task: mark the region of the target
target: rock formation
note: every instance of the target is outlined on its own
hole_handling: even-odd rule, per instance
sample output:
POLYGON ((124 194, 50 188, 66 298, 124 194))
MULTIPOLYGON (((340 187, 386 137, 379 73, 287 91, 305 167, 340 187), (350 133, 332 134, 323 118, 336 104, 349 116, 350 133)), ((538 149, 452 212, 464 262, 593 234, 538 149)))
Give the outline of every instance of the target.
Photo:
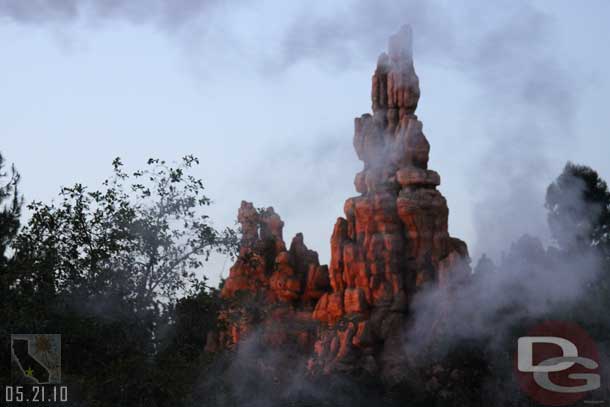
POLYGON ((422 124, 414 113, 420 96, 419 81, 413 66, 411 29, 405 27, 390 39, 388 53, 381 54, 372 81, 372 114, 365 114, 355 120, 354 146, 359 157, 364 163, 364 169, 355 176, 355 188, 362 195, 347 199, 344 206, 345 218, 337 219, 331 240, 331 256, 329 275, 332 292, 323 295, 318 302, 313 317, 329 326, 321 335, 315 347, 317 356, 311 363, 327 370, 337 368, 352 370, 356 361, 372 373, 397 356, 388 354, 399 350, 400 336, 407 322, 409 305, 415 292, 424 284, 448 284, 453 273, 464 273, 468 268, 467 244, 448 235, 448 211, 446 200, 436 188, 440 183, 440 174, 428 169, 429 144, 422 131, 422 124))
MULTIPOLYGON (((390 380, 400 380, 409 357, 404 352, 404 331, 409 321, 409 306, 415 292, 425 284, 447 285, 456 275, 466 275, 469 270, 467 244, 448 235, 448 207, 445 199, 436 188, 440 183, 440 175, 428 168, 430 147, 415 112, 420 96, 419 81, 413 66, 411 30, 406 26, 390 38, 388 52, 380 55, 372 81, 372 114, 365 114, 355 120, 354 146, 359 159, 364 162, 364 169, 355 176, 355 188, 360 195, 347 199, 344 206, 345 218, 337 219, 331 239, 331 260, 328 268, 319 265, 317 255, 304 246, 302 236, 296 235, 288 252, 282 239, 282 222, 272 208, 259 212, 243 201, 238 218, 244 232, 240 256, 222 290, 224 298, 233 297, 239 291, 254 293, 268 304, 281 304, 283 322, 298 315, 310 324, 302 333, 304 345, 311 342, 313 354, 308 366, 311 372, 362 371, 382 375, 390 380), (317 329, 311 330, 312 321, 318 321, 317 329)), ((249 329, 250 323, 232 324, 232 341, 236 344, 241 333, 249 329)))
POLYGON ((238 221, 241 226, 242 237, 237 261, 232 267, 221 291, 221 297, 228 300, 230 304, 219 316, 228 329, 219 336, 214 332, 208 339, 207 350, 215 350, 219 346, 232 347, 255 328, 260 327, 262 338, 270 344, 297 343, 305 348, 310 347, 316 331, 316 325, 312 318, 312 311, 318 299, 329 290, 328 268, 319 264, 317 252, 307 249, 301 233, 294 237, 288 251, 282 236, 284 223, 271 207, 263 210, 255 208, 252 203, 243 201, 238 212, 238 221))

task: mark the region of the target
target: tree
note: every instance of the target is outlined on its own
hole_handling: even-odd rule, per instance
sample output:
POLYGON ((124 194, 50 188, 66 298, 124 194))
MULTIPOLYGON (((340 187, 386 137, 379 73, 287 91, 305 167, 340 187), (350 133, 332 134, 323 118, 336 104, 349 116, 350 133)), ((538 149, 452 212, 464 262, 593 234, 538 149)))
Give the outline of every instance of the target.
POLYGON ((606 183, 597 172, 589 167, 568 162, 559 176, 547 189, 545 206, 548 210, 548 222, 553 237, 561 249, 568 251, 579 250, 592 247, 599 248, 606 258, 610 260, 610 192, 606 183))
POLYGON ((126 174, 119 158, 113 161, 114 177, 103 182, 104 190, 90 191, 81 184, 61 189, 59 204, 32 203, 28 206, 33 215, 15 242, 16 257, 34 268, 34 272, 22 275, 22 283, 37 283, 43 280, 51 284, 48 288, 57 292, 91 296, 112 295, 132 305, 134 310, 144 311, 151 306, 163 309, 174 303, 177 294, 201 283, 197 275, 212 252, 226 253, 231 251, 236 241, 234 232, 230 229, 220 232, 211 227, 208 216, 200 211, 212 202, 203 193, 203 182, 185 172, 199 162, 193 156, 186 156, 179 167, 173 168, 158 159, 149 159, 147 170, 126 174), (36 272, 42 266, 52 273, 37 280, 36 272))
POLYGON ((6 251, 12 241, 15 237, 19 228, 19 219, 21 214, 22 200, 18 192, 18 186, 20 177, 13 164, 11 167, 10 174, 4 171, 5 163, 3 156, 0 153, 0 261, 3 265, 7 261, 6 256, 6 251))
MULTIPOLYGON (((9 172, 4 171, 5 163, 3 156, 0 153, 0 349, 8 349, 8 340, 10 333, 8 325, 5 321, 12 312, 13 297, 9 289, 14 282, 14 277, 11 271, 10 260, 7 252, 17 233, 20 225, 20 218, 22 203, 22 199, 18 191, 19 175, 13 164, 9 172)), ((0 365, 5 366, 9 365, 9 356, 8 352, 0 352, 0 365)), ((6 369, 0 369, 0 383, 7 383, 6 369)))
MULTIPOLYGON (((175 341, 176 309, 183 310, 181 297, 195 298, 204 304, 217 298, 207 289, 205 276, 200 277, 204 264, 213 252, 232 254, 238 240, 231 229, 220 231, 214 228, 204 210, 212 202, 204 193, 203 182, 189 173, 199 160, 187 155, 176 167, 158 159, 148 160, 146 169, 128 173, 119 158, 113 161, 113 176, 104 182, 101 190, 90 190, 81 183, 61 189, 58 203, 33 202, 28 207, 33 214, 13 243, 15 254, 14 267, 16 278, 11 292, 15 299, 6 315, 12 330, 62 333, 63 375, 80 399, 105 405, 157 405, 155 401, 160 355, 166 358, 168 342, 175 341)), ((196 359, 183 359, 195 364, 196 359)))
POLYGON ((548 222, 552 235, 559 247, 553 254, 565 264, 574 264, 573 270, 582 272, 586 268, 596 273, 594 279, 587 284, 587 289, 578 303, 564 311, 563 318, 574 320, 584 326, 600 345, 610 346, 610 326, 605 316, 610 305, 610 192, 606 183, 595 170, 589 167, 568 162, 560 175, 547 189, 546 204, 548 211, 548 222))

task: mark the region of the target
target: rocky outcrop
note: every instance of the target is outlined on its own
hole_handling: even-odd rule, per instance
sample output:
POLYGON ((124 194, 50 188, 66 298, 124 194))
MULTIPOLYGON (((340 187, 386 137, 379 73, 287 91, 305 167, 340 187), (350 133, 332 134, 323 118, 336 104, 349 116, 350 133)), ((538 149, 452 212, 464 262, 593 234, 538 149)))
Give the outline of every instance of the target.
POLYGON ((283 237, 283 222, 273 208, 257 209, 251 203, 243 201, 238 212, 238 221, 241 226, 242 237, 238 257, 221 289, 221 297, 227 300, 228 305, 221 314, 220 319, 226 327, 225 332, 209 334, 207 345, 211 351, 225 347, 232 347, 256 328, 263 339, 270 344, 297 343, 307 348, 316 332, 316 325, 312 317, 313 308, 319 298, 329 290, 328 268, 319 264, 317 252, 308 249, 304 242, 303 235, 299 233, 293 238, 289 249, 287 249, 283 237))
POLYGON ((227 299, 236 298, 243 292, 263 305, 263 315, 243 311, 244 303, 228 310, 222 317, 230 328, 230 343, 234 344, 257 324, 263 327, 264 337, 271 331, 270 341, 277 344, 298 342, 313 354, 308 364, 310 373, 359 372, 380 375, 390 382, 402 381, 409 370, 409 356, 405 350, 404 332, 410 321, 409 308, 415 293, 425 285, 449 285, 453 281, 469 274, 469 259, 466 244, 448 234, 448 207, 445 199, 436 188, 441 183, 439 174, 428 168, 430 145, 423 132, 423 126, 415 114, 420 95, 419 80, 413 67, 411 30, 407 26, 390 38, 388 52, 380 55, 372 81, 372 114, 365 114, 355 120, 354 148, 365 168, 356 175, 354 183, 358 196, 347 199, 344 206, 345 217, 337 219, 331 239, 331 257, 329 267, 319 265, 317 254, 306 247, 300 234, 295 237, 288 251, 282 237, 283 222, 272 208, 257 210, 249 203, 243 201, 238 216, 243 235, 239 257, 222 289, 222 296, 227 299), (284 328, 274 330, 268 327, 275 324, 284 328))

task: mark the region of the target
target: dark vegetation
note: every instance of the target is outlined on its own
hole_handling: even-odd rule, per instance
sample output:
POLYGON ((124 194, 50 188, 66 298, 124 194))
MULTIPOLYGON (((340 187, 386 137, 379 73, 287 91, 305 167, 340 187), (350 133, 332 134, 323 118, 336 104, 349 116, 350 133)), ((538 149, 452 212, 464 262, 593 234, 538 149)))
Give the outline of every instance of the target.
MULTIPOLYGON (((103 189, 93 191, 79 184, 61 190, 57 203, 34 202, 28 205, 31 216, 18 232, 22 202, 17 189, 19 178, 14 169, 11 177, 4 177, 0 196, 5 204, 1 217, 2 259, 0 273, 0 332, 2 367, 10 366, 9 342, 11 333, 62 333, 62 380, 70 387, 71 397, 96 406, 160 406, 177 405, 188 393, 206 360, 202 351, 206 333, 216 324, 217 291, 207 286, 205 279, 197 276, 212 252, 232 254, 237 238, 232 230, 217 231, 203 211, 210 203, 201 181, 189 173, 198 160, 186 156, 177 167, 156 159, 149 160, 145 170, 127 174, 119 158, 113 162, 113 177, 103 182, 103 189)), ((0 372, 0 383, 10 383, 11 369, 3 368, 0 372)))
MULTIPOLYGON (((212 252, 234 255, 238 236, 231 230, 216 230, 204 211, 211 201, 204 193, 203 182, 190 174, 198 159, 188 156, 177 167, 156 159, 149 160, 144 170, 128 173, 118 158, 113 163, 113 174, 98 191, 79 185, 61 189, 56 203, 33 202, 27 205, 28 217, 23 217, 24 204, 19 191, 19 174, 0 157, 0 362, 0 384, 11 384, 10 333, 62 333, 62 380, 70 389, 71 399, 88 406, 115 406, 266 405, 275 401, 283 405, 463 405, 486 394, 511 389, 510 354, 492 355, 484 337, 455 342, 441 358, 448 373, 453 364, 473 373, 463 379, 462 390, 451 404, 441 395, 451 395, 451 384, 443 384, 428 394, 422 384, 384 391, 378 378, 313 378, 289 384, 289 394, 277 392, 279 381, 286 390, 286 377, 260 377, 238 353, 226 352, 212 356, 203 352, 207 333, 217 328, 217 312, 223 305, 215 288, 208 286, 202 272, 212 252), (501 372, 495 380, 487 379, 491 372, 501 372)), ((610 302, 610 193, 606 184, 592 168, 569 163, 547 191, 548 221, 556 246, 550 253, 556 262, 583 252, 593 252, 605 271, 599 274, 576 305, 554 309, 547 316, 574 320, 583 326, 598 342, 610 347, 610 321, 601 310, 607 310, 610 302)), ((541 258, 537 242, 524 238, 508 251, 505 259, 541 258)), ((489 258, 482 258, 475 269, 475 278, 502 272, 503 264, 495 265, 489 258)), ((499 313, 511 313, 520 304, 508 304, 499 313)), ((258 353, 268 352, 273 360, 273 349, 257 349, 258 353)), ((305 361, 294 359, 294 370, 305 361)), ((433 362, 421 369, 436 369, 433 362)))

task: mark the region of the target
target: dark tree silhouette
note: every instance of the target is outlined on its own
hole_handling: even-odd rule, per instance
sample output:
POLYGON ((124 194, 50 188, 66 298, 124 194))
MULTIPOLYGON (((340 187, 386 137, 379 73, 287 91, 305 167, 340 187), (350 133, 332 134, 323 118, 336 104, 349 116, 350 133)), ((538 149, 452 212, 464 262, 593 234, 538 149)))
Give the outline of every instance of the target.
POLYGON ((548 211, 548 222, 553 237, 560 248, 567 251, 582 250, 588 247, 596 247, 600 249, 606 258, 610 258, 610 192, 606 183, 595 170, 587 166, 574 164, 568 161, 563 171, 554 182, 548 187, 546 195, 546 207, 548 211))
MULTIPOLYGON (((18 191, 19 175, 13 164, 7 172, 4 158, 0 153, 0 349, 9 350, 8 340, 10 333, 9 325, 5 322, 11 314, 14 297, 8 289, 14 284, 14 276, 12 272, 11 262, 8 250, 16 236, 20 225, 19 219, 21 213, 22 199, 18 191)), ((0 352, 0 366, 9 366, 10 360, 9 352, 0 352)), ((0 369, 0 383, 6 383, 8 380, 8 373, 7 369, 0 369)))

